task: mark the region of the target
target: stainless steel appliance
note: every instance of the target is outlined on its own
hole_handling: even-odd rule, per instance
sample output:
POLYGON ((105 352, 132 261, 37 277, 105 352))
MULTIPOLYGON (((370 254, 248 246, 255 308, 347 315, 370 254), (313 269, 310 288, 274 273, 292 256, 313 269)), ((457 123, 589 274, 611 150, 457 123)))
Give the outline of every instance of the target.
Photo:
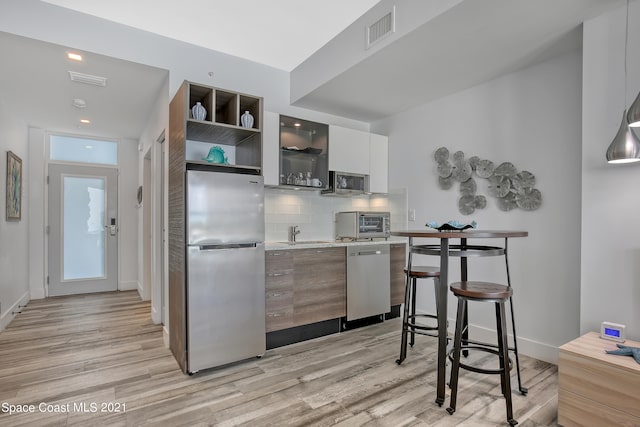
POLYGON ((347 247, 347 301, 346 320, 350 321, 386 313, 390 311, 390 247, 386 243, 376 245, 359 245, 347 247))
POLYGON ((390 237, 390 212, 373 212, 351 211, 349 212, 338 212, 336 215, 336 238, 364 239, 377 238, 386 238, 390 237))
POLYGON ((364 194, 369 192, 369 175, 357 174, 333 171, 329 171, 329 180, 327 189, 321 191, 321 194, 338 195, 351 195, 364 194))
POLYGON ((191 373, 263 354, 266 350, 265 325, 265 267, 264 244, 264 189, 262 176, 233 173, 188 170, 187 175, 187 297, 187 372, 191 373))

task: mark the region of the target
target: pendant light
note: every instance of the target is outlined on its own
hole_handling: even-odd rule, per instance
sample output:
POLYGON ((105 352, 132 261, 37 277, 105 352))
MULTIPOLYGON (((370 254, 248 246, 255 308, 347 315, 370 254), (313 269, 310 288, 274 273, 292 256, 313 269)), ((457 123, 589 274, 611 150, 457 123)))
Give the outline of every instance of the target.
MULTIPOLYGON (((629 125, 627 110, 625 109, 622 116, 622 120, 618 131, 608 148, 606 154, 606 158, 609 163, 627 163, 640 161, 640 141, 630 128, 629 125)), ((625 36, 625 45, 624 82, 625 106, 626 104, 627 80, 627 56, 628 34, 629 0, 627 1, 625 36)), ((637 103, 635 101, 629 111, 633 111, 634 107, 637 103)))
POLYGON ((640 91, 635 100, 629 108, 629 111, 627 117, 628 122, 630 127, 640 127, 640 91))

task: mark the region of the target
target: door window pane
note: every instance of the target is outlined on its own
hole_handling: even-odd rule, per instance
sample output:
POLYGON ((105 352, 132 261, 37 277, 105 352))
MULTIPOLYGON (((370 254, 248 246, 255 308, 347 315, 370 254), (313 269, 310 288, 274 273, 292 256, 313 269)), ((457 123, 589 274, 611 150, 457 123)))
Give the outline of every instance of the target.
POLYGON ((117 165, 117 142, 112 141, 89 139, 56 135, 50 135, 50 159, 52 160, 102 164, 117 165))
POLYGON ((105 277, 105 235, 104 231, 105 221, 105 179, 65 176, 63 182, 63 280, 69 280, 105 277))

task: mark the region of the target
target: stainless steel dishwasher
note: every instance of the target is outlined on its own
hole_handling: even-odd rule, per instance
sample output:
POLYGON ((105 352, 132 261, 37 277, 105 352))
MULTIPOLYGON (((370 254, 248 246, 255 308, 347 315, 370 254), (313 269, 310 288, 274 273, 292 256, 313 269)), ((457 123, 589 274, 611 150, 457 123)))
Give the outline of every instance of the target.
POLYGON ((347 246, 347 301, 346 320, 349 321, 387 313, 390 309, 390 245, 382 244, 380 245, 361 245, 347 246))

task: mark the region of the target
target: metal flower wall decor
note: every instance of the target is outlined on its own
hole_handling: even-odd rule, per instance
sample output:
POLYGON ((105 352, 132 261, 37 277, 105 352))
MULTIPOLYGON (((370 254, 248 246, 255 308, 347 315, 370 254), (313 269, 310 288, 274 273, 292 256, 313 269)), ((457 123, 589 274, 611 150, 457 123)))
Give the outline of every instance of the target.
POLYGON ((441 147, 435 151, 434 158, 437 164, 438 185, 445 190, 450 189, 455 183, 459 183, 460 197, 458 201, 459 212, 464 215, 470 215, 477 209, 486 208, 487 202, 486 196, 477 194, 478 188, 475 177, 488 180, 487 192, 495 198, 499 207, 503 212, 518 208, 528 211, 537 210, 540 206, 542 201, 541 192, 535 188, 535 176, 527 171, 519 172, 511 162, 503 162, 497 166, 490 160, 481 159, 476 156, 466 159, 463 151, 457 151, 451 157, 447 147, 441 147))

